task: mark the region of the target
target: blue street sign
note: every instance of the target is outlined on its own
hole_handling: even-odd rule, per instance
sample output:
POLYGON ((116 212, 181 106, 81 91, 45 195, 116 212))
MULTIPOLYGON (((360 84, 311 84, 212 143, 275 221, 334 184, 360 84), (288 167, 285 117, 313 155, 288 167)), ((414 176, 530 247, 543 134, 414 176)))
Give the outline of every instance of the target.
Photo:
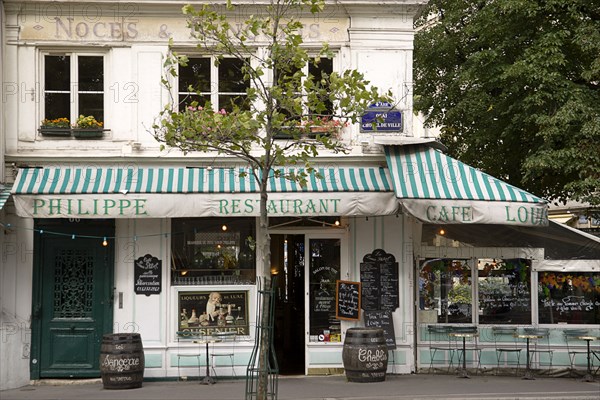
POLYGON ((401 111, 391 108, 391 103, 375 103, 369 107, 369 111, 364 113, 361 118, 361 125, 360 132, 402 132, 403 128, 402 123, 402 115, 401 111))

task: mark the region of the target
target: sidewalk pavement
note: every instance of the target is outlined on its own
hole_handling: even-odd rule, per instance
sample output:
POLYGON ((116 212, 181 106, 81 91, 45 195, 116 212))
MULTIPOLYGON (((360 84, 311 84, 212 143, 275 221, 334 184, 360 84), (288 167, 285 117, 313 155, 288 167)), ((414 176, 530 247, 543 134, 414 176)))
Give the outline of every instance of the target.
MULTIPOLYGON (((462 379, 454 375, 420 374, 412 375, 387 375, 385 382, 369 383, 360 383, 348 382, 344 376, 313 377, 315 376, 279 377, 278 400, 293 400, 297 399, 316 400, 354 400, 453 399, 503 399, 559 399, 596 400, 600 399, 600 382, 584 382, 575 378, 551 378, 541 377, 534 380, 524 380, 519 377, 493 376, 473 376, 469 379, 462 379)), ((44 381, 17 389, 0 391, 0 400, 193 400, 242 400, 245 396, 245 380, 239 379, 220 381, 210 386, 202 385, 197 381, 176 382, 172 381, 157 381, 144 382, 142 388, 123 390, 108 390, 103 388, 100 380, 82 381, 44 381)))

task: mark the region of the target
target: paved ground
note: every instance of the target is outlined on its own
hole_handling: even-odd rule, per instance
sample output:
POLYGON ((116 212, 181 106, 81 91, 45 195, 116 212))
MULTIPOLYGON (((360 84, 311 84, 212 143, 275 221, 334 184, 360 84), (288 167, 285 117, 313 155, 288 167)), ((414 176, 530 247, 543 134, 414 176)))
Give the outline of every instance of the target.
MULTIPOLYGON (((447 399, 546 399, 557 399, 600 400, 600 382, 586 382, 573 378, 539 378, 535 380, 523 380, 518 377, 488 376, 474 376, 469 379, 462 379, 452 375, 418 374, 420 375, 388 375, 385 382, 373 383, 349 383, 344 376, 316 377, 279 377, 278 400, 308 399, 313 400, 336 400, 447 399)), ((0 392, 0 400, 190 400, 240 400, 245 398, 245 380, 222 381, 210 386, 201 385, 197 382, 144 382, 142 388, 125 390, 106 390, 98 380, 81 382, 48 382, 0 392)))

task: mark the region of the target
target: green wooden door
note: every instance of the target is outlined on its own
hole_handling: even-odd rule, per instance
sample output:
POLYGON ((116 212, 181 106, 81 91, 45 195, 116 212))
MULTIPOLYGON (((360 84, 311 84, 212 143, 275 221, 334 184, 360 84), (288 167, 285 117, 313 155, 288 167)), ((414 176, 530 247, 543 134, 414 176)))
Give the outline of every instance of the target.
POLYGON ((94 236, 114 236, 114 227, 101 225, 90 231, 94 222, 84 227, 73 224, 66 224, 77 231, 75 238, 44 233, 38 241, 39 247, 37 276, 38 295, 33 308, 34 327, 32 340, 40 346, 32 350, 39 358, 32 361, 33 378, 55 378, 68 377, 79 378, 100 376, 99 361, 100 346, 103 334, 111 332, 112 327, 113 241, 109 241, 109 246, 103 247, 102 239, 81 237, 90 232, 94 232, 94 236))

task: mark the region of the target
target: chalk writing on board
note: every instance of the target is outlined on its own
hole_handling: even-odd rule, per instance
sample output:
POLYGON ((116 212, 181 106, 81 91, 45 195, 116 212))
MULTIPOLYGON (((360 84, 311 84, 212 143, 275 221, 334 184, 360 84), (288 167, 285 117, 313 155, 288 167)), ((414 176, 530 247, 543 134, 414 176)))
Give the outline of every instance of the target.
POLYGON ((362 310, 367 311, 384 310, 393 311, 399 307, 399 267, 393 254, 389 254, 381 249, 376 249, 371 253, 364 255, 363 261, 360 265, 361 298, 362 310))
POLYGON ((388 311, 378 310, 376 311, 365 311, 364 317, 365 321, 365 327, 373 327, 380 328, 383 330, 386 343, 388 349, 396 349, 395 333, 392 312, 388 311))
POLYGON ((336 318, 340 319, 357 320, 360 318, 360 282, 343 281, 339 280, 336 283, 336 318))
POLYGON ((144 294, 148 296, 152 294, 160 294, 162 285, 162 261, 155 257, 147 253, 146 255, 135 260, 134 265, 134 292, 137 294, 144 294))
POLYGON ((543 307, 551 307, 561 313, 565 313, 573 311, 592 311, 596 307, 600 307, 600 301, 596 301, 587 299, 583 296, 568 296, 561 299, 556 300, 552 299, 543 299, 542 301, 543 307))

